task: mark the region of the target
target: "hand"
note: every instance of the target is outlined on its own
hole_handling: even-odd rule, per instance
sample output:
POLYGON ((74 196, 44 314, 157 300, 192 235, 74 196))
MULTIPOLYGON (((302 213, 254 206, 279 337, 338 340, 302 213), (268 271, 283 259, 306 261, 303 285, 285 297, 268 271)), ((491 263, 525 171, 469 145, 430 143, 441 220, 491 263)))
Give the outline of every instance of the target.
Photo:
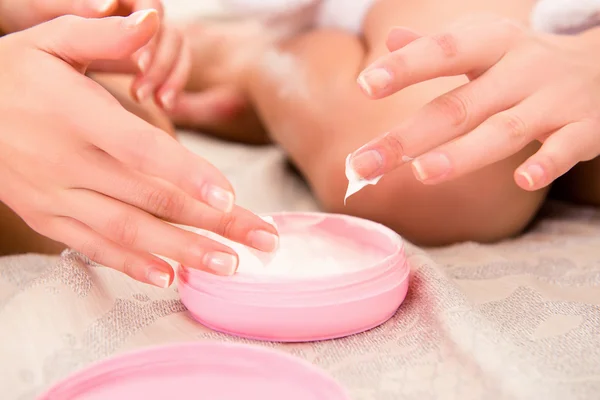
POLYGON ((427 184, 435 184, 451 180, 511 156, 535 140, 543 143, 540 150, 515 170, 515 181, 524 190, 536 190, 547 186, 579 162, 592 159, 600 154, 600 59, 597 55, 597 32, 577 37, 541 36, 502 18, 490 17, 464 23, 442 34, 423 36, 403 28, 397 28, 390 33, 387 43, 391 53, 377 60, 361 74, 358 81, 368 96, 375 99, 383 98, 411 85, 440 77, 466 74, 470 82, 435 99, 398 127, 356 151, 351 158, 351 164, 360 176, 370 178, 382 175, 410 161, 416 178, 427 184))
POLYGON ((116 99, 95 82, 83 75, 87 66, 95 59, 119 59, 131 54, 147 43, 155 33, 160 20, 155 10, 137 12, 126 18, 83 19, 75 16, 61 17, 27 30, 0 38, 0 58, 12 60, 2 65, 0 84, 0 199, 17 213, 34 230, 85 254, 97 263, 119 270, 138 280, 164 287, 171 283, 173 271, 168 264, 154 255, 164 256, 188 266, 228 276, 236 270, 238 259, 233 249, 168 223, 192 226, 211 231, 263 251, 273 250, 277 244, 276 231, 271 225, 247 211, 235 206, 232 188, 224 176, 210 164, 188 151, 169 135, 124 110, 116 99))
MULTIPOLYGON (((189 75, 191 62, 189 47, 180 32, 172 26, 161 22, 160 27, 150 41, 135 53, 122 60, 96 60, 89 65, 90 70, 97 72, 122 73, 138 74, 132 85, 133 96, 140 102, 153 97, 165 110, 173 107, 177 96, 185 86, 189 75)), ((137 11, 148 9, 155 9, 163 21, 163 8, 161 0, 0 0, 0 30, 7 32, 14 32, 31 27, 59 16, 70 14, 90 18, 97 18, 109 16, 125 16, 137 11)))

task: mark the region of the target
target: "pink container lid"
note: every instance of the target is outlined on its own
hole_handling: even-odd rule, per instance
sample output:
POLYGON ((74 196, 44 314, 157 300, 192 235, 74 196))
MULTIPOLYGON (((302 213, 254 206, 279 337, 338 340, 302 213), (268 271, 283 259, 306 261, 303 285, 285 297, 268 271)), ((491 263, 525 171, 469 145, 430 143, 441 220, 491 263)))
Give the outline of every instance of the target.
POLYGON ((123 355, 101 362, 79 372, 58 383, 37 400, 163 400, 167 399, 186 400, 206 399, 215 400, 349 400, 348 394, 335 381, 319 369, 305 361, 281 352, 246 345, 200 342, 152 348, 123 355))
POLYGON ((407 294, 410 268, 406 259, 402 239, 390 229, 374 222, 344 215, 317 213, 278 213, 270 215, 274 220, 282 238, 287 234, 302 232, 316 237, 324 232, 350 240, 353 246, 366 252, 376 250, 373 262, 360 269, 329 275, 293 277, 284 275, 238 274, 231 277, 216 276, 200 270, 180 267, 178 273, 178 286, 180 297, 194 319, 214 330, 250 339, 283 342, 300 342, 333 339, 365 331, 382 324, 394 315, 407 294))

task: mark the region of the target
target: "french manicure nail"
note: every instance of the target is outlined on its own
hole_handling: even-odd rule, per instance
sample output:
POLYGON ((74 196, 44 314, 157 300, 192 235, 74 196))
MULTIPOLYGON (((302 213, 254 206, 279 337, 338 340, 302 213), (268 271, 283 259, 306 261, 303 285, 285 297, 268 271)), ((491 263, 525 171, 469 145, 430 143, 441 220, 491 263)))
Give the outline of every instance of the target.
POLYGON ((140 55, 138 59, 138 66, 139 70, 143 73, 146 72, 149 66, 151 56, 149 51, 145 49, 140 55))
POLYGON ((136 94, 136 96, 139 102, 142 102, 149 98, 152 93, 152 86, 148 84, 143 84, 137 89, 136 94))
POLYGON ((363 90, 370 96, 376 95, 386 88, 391 83, 392 79, 390 72, 383 68, 377 68, 365 71, 359 76, 357 81, 363 90))
POLYGON ((89 7, 98 12, 101 14, 105 14, 106 13, 111 9, 113 5, 115 0, 89 0, 89 7))
POLYGON ((174 103, 175 99, 175 95, 174 91, 170 90, 166 92, 161 96, 161 102, 164 108, 168 110, 173 108, 174 103))
POLYGON ((147 271, 146 275, 148 282, 155 286, 166 289, 170 286, 170 275, 167 273, 155 267, 149 267, 147 271))
POLYGON ((350 158, 350 165, 355 172, 364 179, 368 179, 369 177, 381 175, 377 173, 383 167, 383 157, 378 151, 374 150, 367 150, 369 151, 362 152, 350 158))
POLYGON ((153 9, 147 9, 145 10, 141 10, 134 13, 130 15, 126 18, 124 23, 127 28, 134 28, 140 25, 152 14, 157 14, 157 10, 153 9))
POLYGON ((264 252, 273 252, 278 248, 279 240, 278 236, 269 232, 262 230, 254 230, 249 233, 248 238, 250 245, 255 248, 264 252))
POLYGON ((413 171, 416 177, 422 182, 433 180, 441 178, 449 172, 451 168, 451 163, 447 156, 441 153, 429 153, 418 158, 412 162, 413 171))
POLYGON ((220 211, 228 213, 232 211, 234 204, 234 197, 233 193, 222 188, 214 185, 208 185, 205 190, 204 198, 208 205, 220 211))
POLYGON ((222 252, 209 252, 204 255, 203 262, 206 268, 211 271, 218 275, 229 276, 234 274, 237 268, 237 257, 231 254, 222 252))
POLYGON ((544 175, 544 171, 541 166, 537 164, 533 164, 526 167, 526 168, 519 171, 518 174, 522 176, 527 181, 529 189, 532 189, 537 186, 543 179, 544 175))

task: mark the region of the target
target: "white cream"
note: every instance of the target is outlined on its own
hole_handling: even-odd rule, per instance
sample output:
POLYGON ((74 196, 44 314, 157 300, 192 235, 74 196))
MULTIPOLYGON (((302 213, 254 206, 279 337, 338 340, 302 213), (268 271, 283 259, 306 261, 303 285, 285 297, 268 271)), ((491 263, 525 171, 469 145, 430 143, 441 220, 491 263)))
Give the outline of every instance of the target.
POLYGON ((354 271, 371 266, 385 256, 381 251, 374 250, 367 250, 357 245, 355 241, 323 232, 306 231, 295 233, 285 233, 280 236, 280 245, 278 250, 272 254, 271 260, 262 260, 248 252, 238 251, 239 261, 238 274, 304 277, 324 276, 354 271))
POLYGON ((345 169, 345 174, 348 181, 348 185, 346 193, 344 199, 344 206, 349 197, 358 192, 368 185, 376 185, 380 180, 383 176, 378 176, 374 178, 370 179, 365 179, 359 176, 356 172, 352 167, 350 163, 350 159, 352 154, 351 154, 346 158, 345 169))

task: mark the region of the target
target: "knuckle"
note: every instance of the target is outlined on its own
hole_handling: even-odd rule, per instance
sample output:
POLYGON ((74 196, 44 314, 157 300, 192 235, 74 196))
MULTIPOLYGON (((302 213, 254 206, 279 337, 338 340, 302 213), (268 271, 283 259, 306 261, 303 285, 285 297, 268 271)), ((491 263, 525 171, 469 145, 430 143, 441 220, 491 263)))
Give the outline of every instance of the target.
POLYGON ((96 241, 85 241, 81 246, 79 250, 82 254, 86 256, 92 263, 102 264, 103 258, 103 247, 96 241))
POLYGON ((393 159, 400 159, 406 154, 407 147, 405 142, 405 138, 399 134, 389 133, 382 137, 380 142, 387 152, 391 153, 393 159))
POLYGON ((161 189, 157 189, 149 193, 146 200, 146 209, 150 211, 153 214, 160 218, 168 220, 175 220, 182 214, 185 202, 185 196, 181 193, 170 192, 161 189))
POLYGON ((528 129, 526 124, 522 118, 517 115, 508 113, 501 114, 498 114, 495 123, 498 130, 503 133, 514 146, 518 148, 524 146, 528 141, 528 129))
POLYGON ((236 218, 233 214, 229 213, 223 213, 216 227, 215 232, 220 236, 228 238, 232 237, 233 230, 236 224, 236 218))
POLYGON ((134 257, 130 255, 126 255, 123 260, 122 263, 121 267, 123 273, 133 278, 137 276, 136 272, 137 263, 135 257, 134 257))
POLYGON ((469 102, 465 96, 455 93, 449 93, 439 97, 433 101, 433 106, 439 113, 447 118, 452 126, 456 127, 464 125, 468 122, 469 108, 469 102))
POLYGON ((138 236, 138 227, 133 218, 129 215, 119 215, 108 220, 106 230, 111 240, 126 247, 131 247, 136 243, 138 236))
POLYGON ((443 55, 448 58, 454 58, 458 53, 458 44, 455 35, 448 33, 443 33, 441 34, 432 35, 431 38, 432 41, 435 46, 440 49, 443 55))

